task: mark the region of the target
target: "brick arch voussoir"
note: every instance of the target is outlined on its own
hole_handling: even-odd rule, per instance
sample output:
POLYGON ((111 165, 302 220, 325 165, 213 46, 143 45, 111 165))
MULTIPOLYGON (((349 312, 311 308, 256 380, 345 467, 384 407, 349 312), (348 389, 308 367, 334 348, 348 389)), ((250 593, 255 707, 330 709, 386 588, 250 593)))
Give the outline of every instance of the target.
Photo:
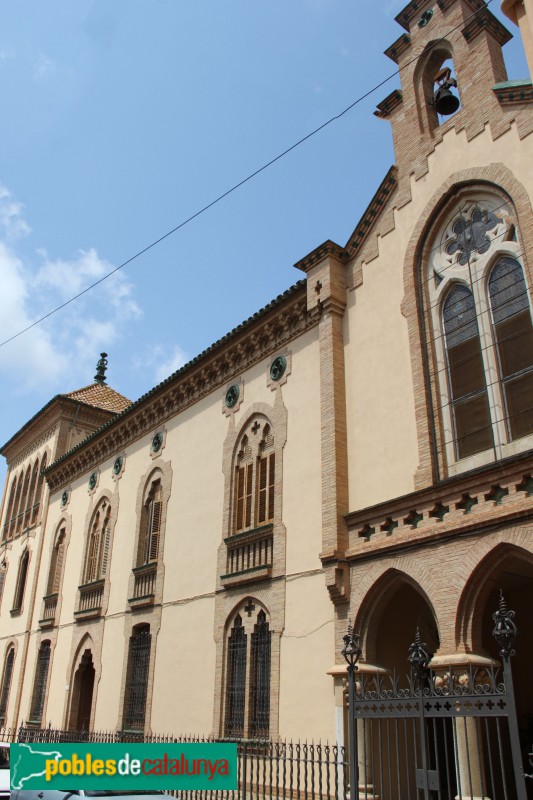
POLYGON ((455 623, 456 648, 460 652, 478 653, 482 651, 481 634, 481 617, 489 595, 494 587, 494 576, 500 566, 514 556, 533 564, 533 550, 532 529, 525 527, 514 527, 498 533, 497 538, 493 537, 477 541, 466 555, 463 564, 463 586, 458 602, 455 623))
POLYGON ((393 564, 376 564, 365 572, 364 576, 360 582, 354 580, 355 585, 351 599, 351 608, 355 622, 353 627, 361 636, 360 643, 365 657, 367 650, 372 651, 371 640, 371 620, 381 616, 385 607, 389 602, 395 585, 408 584, 418 593, 427 605, 434 619, 440 640, 441 636, 439 620, 439 599, 435 592, 435 581, 431 571, 409 556, 403 556, 395 560, 393 564))

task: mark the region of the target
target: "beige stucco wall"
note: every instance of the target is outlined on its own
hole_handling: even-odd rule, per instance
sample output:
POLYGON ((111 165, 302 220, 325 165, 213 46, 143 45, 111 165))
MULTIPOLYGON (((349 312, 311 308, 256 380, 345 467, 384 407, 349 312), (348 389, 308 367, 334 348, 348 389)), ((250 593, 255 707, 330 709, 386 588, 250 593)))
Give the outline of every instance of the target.
MULTIPOLYGON (((290 373, 282 387, 268 385, 269 357, 239 376, 243 383, 242 403, 232 417, 222 413, 223 390, 215 391, 160 427, 165 429, 165 444, 158 458, 150 457, 151 432, 126 448, 124 470, 119 480, 112 479, 113 456, 56 492, 50 505, 32 627, 37 631, 45 592, 53 538, 62 518, 72 520, 63 581, 60 626, 54 650, 46 719, 56 725, 65 725, 74 651, 84 630, 101 639, 101 675, 97 677, 94 729, 113 729, 118 725, 124 661, 127 657, 129 630, 126 625, 151 620, 149 608, 131 614, 127 600, 137 532, 139 488, 151 469, 165 463, 171 467, 171 488, 167 511, 163 558, 165 571, 160 630, 154 630, 155 665, 150 728, 155 732, 211 732, 216 681, 214 631, 217 553, 223 534, 224 491, 223 448, 230 426, 241 427, 257 404, 273 409, 278 392, 286 409, 289 433, 283 452, 282 520, 287 534, 286 571, 289 576, 286 603, 292 639, 281 643, 280 736, 301 736, 311 730, 307 723, 313 719, 313 736, 326 738, 332 731, 331 678, 325 674, 334 659, 332 646, 333 609, 326 590, 319 557, 321 546, 320 396, 315 389, 319 382, 318 329, 312 329, 289 344, 290 373), (103 496, 109 496, 118 513, 114 530, 109 575, 110 591, 106 622, 74 621, 88 526, 92 513, 103 496), (298 664, 305 656, 309 637, 322 654, 302 682, 298 664), (314 695, 314 710, 311 714, 303 700, 302 685, 314 695), (92 494, 88 488, 89 474, 98 469, 98 485, 92 494), (68 505, 62 509, 59 502, 65 487, 70 491, 68 505)), ((23 701, 24 713, 28 709, 39 636, 37 632, 29 655, 23 701)), ((239 591, 242 597, 253 596, 261 588, 248 583, 239 591)))
POLYGON ((331 603, 324 589, 324 580, 321 574, 288 581, 287 586, 286 623, 281 643, 280 666, 280 730, 283 737, 309 739, 335 739, 334 717, 333 680, 327 673, 334 662, 334 628, 331 603))

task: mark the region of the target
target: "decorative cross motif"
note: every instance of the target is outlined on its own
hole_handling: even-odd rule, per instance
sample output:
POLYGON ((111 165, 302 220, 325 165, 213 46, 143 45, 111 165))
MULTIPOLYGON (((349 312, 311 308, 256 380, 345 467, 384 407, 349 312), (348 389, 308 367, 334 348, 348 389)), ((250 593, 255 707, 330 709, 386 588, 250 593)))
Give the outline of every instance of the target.
POLYGON ((498 484, 492 487, 490 492, 485 495, 485 500, 489 501, 493 501, 495 505, 501 505, 504 497, 508 496, 509 492, 508 488, 503 487, 498 484))
POLYGON ((254 610, 255 610, 255 606, 253 603, 251 599, 250 599, 244 609, 247 613, 248 617, 251 617, 254 610))
POLYGON ((472 510, 473 506, 478 504, 478 497, 473 497, 466 493, 462 497, 460 502, 456 503, 456 508, 464 510, 464 514, 470 514, 472 510))
POLYGON ((369 541, 371 537, 375 532, 375 528, 367 524, 365 524, 365 526, 359 531, 358 536, 358 537, 363 538, 368 542, 369 541))
POLYGON ((415 509, 410 512, 407 517, 403 519, 404 524, 409 525, 415 530, 423 519, 423 514, 418 513, 415 509))
POLYGON ((260 425, 257 419, 251 429, 255 436, 260 429, 260 425))
POLYGON ((380 527, 380 530, 386 532, 389 536, 393 534, 394 530, 398 527, 399 522, 394 520, 389 516, 385 521, 380 527))
POLYGON ((489 250, 491 242, 486 234, 503 221, 493 213, 476 207, 473 211, 469 221, 462 217, 455 222, 452 227, 455 237, 446 247, 446 253, 453 256, 458 250, 460 254, 457 262, 464 267, 468 262, 471 254, 475 251, 479 254, 484 254, 489 250))
POLYGON ((445 515, 449 513, 449 506, 444 506, 440 501, 435 504, 434 508, 430 512, 430 517, 435 518, 440 522, 442 522, 445 515))
POLYGON ((521 491, 525 492, 529 496, 533 496, 533 477, 530 475, 525 475, 521 483, 516 486, 517 491, 521 491))

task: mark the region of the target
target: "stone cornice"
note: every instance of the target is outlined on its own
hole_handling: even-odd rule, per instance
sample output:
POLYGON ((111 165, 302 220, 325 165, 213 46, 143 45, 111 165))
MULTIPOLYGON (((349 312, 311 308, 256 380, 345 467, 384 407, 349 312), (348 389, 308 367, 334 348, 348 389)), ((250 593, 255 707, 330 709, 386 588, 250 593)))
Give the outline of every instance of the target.
POLYGON ((347 256, 345 249, 333 241, 331 240, 326 240, 325 242, 316 248, 310 253, 302 259, 294 264, 295 267, 307 273, 314 265, 318 263, 326 257, 331 255, 343 262, 346 260, 347 256))
POLYGON ((56 395, 15 434, 0 448, 0 454, 4 456, 10 466, 20 463, 29 454, 42 444, 44 436, 49 437, 62 419, 72 419, 79 408, 77 420, 88 421, 98 427, 113 414, 109 412, 85 404, 73 399, 60 395, 56 395))
MULTIPOLYGON (((426 9, 432 5, 432 0, 412 0, 395 18, 396 22, 409 32, 413 21, 418 21, 426 9)), ((471 7, 473 11, 485 8, 486 4, 485 0, 466 0, 467 4, 471 7)), ((445 11, 459 0, 437 0, 437 4, 440 10, 445 11)))
POLYGON ((462 33, 467 42, 471 42, 474 39, 483 31, 488 31, 502 47, 513 38, 511 33, 505 27, 488 9, 484 9, 472 17, 465 27, 462 29, 462 33))
POLYGON ((402 53, 406 51, 411 45, 411 39, 408 34, 404 33, 388 48, 383 53, 397 64, 402 53))
MULTIPOLYGON (((349 550, 345 555, 350 561, 393 550, 412 546, 417 543, 487 529, 513 521, 533 517, 533 453, 529 451, 524 453, 465 474, 450 478, 438 484, 360 511, 350 513, 346 517, 350 538, 349 550)), ((331 560, 330 554, 323 553, 324 562, 331 560)))
POLYGON ((240 374, 318 323, 320 312, 308 313, 307 309, 305 281, 301 281, 265 309, 258 313, 129 407, 51 465, 44 473, 53 493, 124 448, 129 444, 178 414, 218 388, 224 387, 240 374))
POLYGON ((381 119, 389 119, 394 110, 402 104, 403 100, 403 96, 401 90, 396 89, 391 93, 382 101, 377 105, 377 109, 374 113, 374 115, 381 119))
POLYGON ((524 81, 514 81, 497 84, 493 87, 493 91, 500 104, 503 106, 521 104, 533 102, 533 85, 528 79, 524 81))

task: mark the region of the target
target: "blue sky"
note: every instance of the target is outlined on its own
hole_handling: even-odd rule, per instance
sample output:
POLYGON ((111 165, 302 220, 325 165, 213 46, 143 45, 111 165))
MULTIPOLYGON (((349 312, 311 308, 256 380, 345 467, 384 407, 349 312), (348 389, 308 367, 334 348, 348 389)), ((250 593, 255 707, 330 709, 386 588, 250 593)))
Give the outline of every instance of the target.
MULTIPOLYGON (((402 32, 393 17, 406 3, 382 0, 364 3, 345 0, 126 0, 27 0, 23 3, 3 3, 0 9, 0 101, 2 106, 0 192, 0 300, 2 341, 125 260, 342 109, 394 71, 395 65, 382 53, 402 32)), ((400 83, 396 77, 342 118, 92 292, 0 350, 2 382, 1 444, 53 396, 91 383, 100 350, 109 352, 108 383, 133 400, 303 276, 292 265, 328 237, 344 244, 394 158, 389 126, 372 115, 375 105, 400 83)), ((516 35, 505 51, 510 79, 528 75, 518 31, 504 18, 495 0, 489 7, 516 35)))

